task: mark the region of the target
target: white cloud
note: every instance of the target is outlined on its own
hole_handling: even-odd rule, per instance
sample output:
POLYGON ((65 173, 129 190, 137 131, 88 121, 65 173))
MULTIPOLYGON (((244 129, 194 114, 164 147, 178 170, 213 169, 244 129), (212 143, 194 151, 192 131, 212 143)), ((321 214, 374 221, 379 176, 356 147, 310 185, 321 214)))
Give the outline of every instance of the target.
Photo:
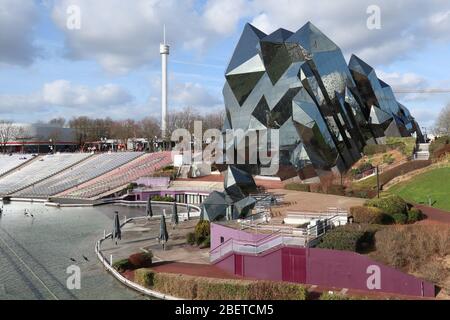
POLYGON ((133 99, 127 91, 120 87, 114 84, 108 84, 91 88, 85 86, 73 84, 66 80, 58 80, 53 82, 44 84, 41 90, 27 95, 0 95, 0 114, 20 113, 24 114, 44 112, 48 110, 64 110, 73 109, 74 113, 88 110, 92 110, 100 116, 105 116, 101 112, 105 111, 116 106, 123 106, 133 101, 133 99))
POLYGON ((235 0, 231 1, 215 0, 210 0, 206 5, 204 12, 204 18, 206 22, 208 29, 214 30, 217 34, 222 35, 228 35, 234 32, 240 19, 248 13, 249 13, 249 9, 247 5, 245 0, 235 0))
POLYGON ((56 3, 53 9, 52 16, 56 24, 65 33, 68 56, 74 59, 94 59, 107 71, 115 73, 122 73, 151 62, 159 57, 159 44, 162 40, 162 27, 166 23, 167 39, 173 50, 203 50, 207 46, 214 42, 217 35, 225 36, 234 32, 244 7, 244 0, 226 2, 214 0, 208 3, 201 9, 195 9, 195 1, 159 0, 135 0, 131 3, 121 0, 61 0, 56 3), (69 5, 79 5, 81 12, 81 30, 70 30, 66 28, 67 16, 66 10, 69 5))
POLYGON ((378 78, 379 78, 390 85, 394 90, 397 89, 405 90, 408 89, 415 90, 424 88, 428 85, 428 81, 423 77, 417 74, 411 72, 405 73, 401 73, 395 72, 389 73, 378 70, 376 71, 378 78))
POLYGON ((218 96, 211 93, 204 87, 198 83, 191 83, 180 83, 175 86, 171 92, 171 97, 175 105, 181 107, 193 107, 197 109, 212 109, 222 105, 222 101, 218 97, 218 96))
POLYGON ((254 0, 253 5, 254 16, 252 20, 255 26, 266 32, 271 32, 280 27, 295 31, 309 20, 318 27, 337 44, 338 44, 347 56, 351 53, 355 53, 370 64, 387 64, 404 57, 426 45, 430 39, 448 39, 450 20, 449 14, 450 2, 446 0, 430 0, 425 3, 420 0, 342 0, 338 1, 316 0, 312 1, 306 0, 254 0), (366 23, 369 16, 366 12, 368 5, 378 5, 381 10, 381 30, 368 30, 366 23))
POLYGON ((34 46, 32 37, 33 29, 37 21, 37 10, 33 1, 0 0, 0 64, 13 65, 20 65, 24 66, 32 63, 39 50, 34 46))

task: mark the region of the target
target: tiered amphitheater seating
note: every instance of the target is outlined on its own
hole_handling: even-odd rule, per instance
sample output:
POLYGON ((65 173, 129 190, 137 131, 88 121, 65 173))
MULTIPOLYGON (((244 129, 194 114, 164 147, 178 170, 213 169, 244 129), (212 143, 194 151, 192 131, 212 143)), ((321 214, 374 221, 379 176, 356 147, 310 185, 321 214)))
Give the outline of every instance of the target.
POLYGON ((90 154, 77 153, 79 154, 58 154, 42 156, 39 157, 30 163, 5 176, 0 178, 0 195, 9 195, 22 189, 32 185, 54 175, 63 170, 91 156, 90 154))
POLYGON ((129 183, 134 181, 143 176, 148 176, 160 169, 172 163, 170 152, 160 152, 147 154, 125 165, 97 178, 57 195, 57 197, 84 199, 93 199, 108 192, 127 185, 129 183))
POLYGON ((17 167, 33 159, 35 157, 30 154, 14 154, 10 155, 6 154, 1 154, 0 157, 0 176, 1 176, 7 173, 17 167))
POLYGON ((34 198, 47 197, 64 191, 93 179, 113 170, 143 155, 145 153, 135 152, 117 152, 119 153, 101 154, 95 155, 84 161, 64 171, 41 182, 13 194, 13 196, 34 198))

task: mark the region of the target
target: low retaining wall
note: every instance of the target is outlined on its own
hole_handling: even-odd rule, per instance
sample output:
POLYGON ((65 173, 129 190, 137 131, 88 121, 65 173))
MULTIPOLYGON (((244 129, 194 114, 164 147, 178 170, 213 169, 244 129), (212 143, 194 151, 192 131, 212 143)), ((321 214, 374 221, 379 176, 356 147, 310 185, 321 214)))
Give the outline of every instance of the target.
MULTIPOLYGON (((127 279, 114 269, 110 263, 104 256, 101 249, 102 242, 107 239, 111 238, 112 234, 110 233, 104 235, 104 237, 98 240, 95 245, 95 252, 98 258, 105 268, 108 271, 119 281, 125 285, 141 293, 158 299, 171 300, 183 300, 183 299, 158 292, 144 287, 138 284, 127 279)), ((145 215, 144 217, 130 218, 125 221, 121 224, 121 227, 132 221, 136 220, 149 219, 145 215)), ((200 208, 190 205, 198 211, 200 211, 200 208)))
MULTIPOLYGON (((423 297, 435 297, 435 286, 431 283, 382 264, 367 257, 353 252, 313 248, 305 248, 284 246, 271 249, 262 254, 257 255, 251 254, 231 253, 216 261, 215 265, 233 274, 245 277, 263 280, 285 281, 330 287, 354 289, 372 292, 380 292, 423 297)), ((242 241, 245 237, 246 232, 235 229, 233 233, 219 225, 212 224, 211 233, 211 240, 219 238, 223 235, 227 237, 236 236, 242 241)), ((250 244, 252 239, 248 239, 250 244)))

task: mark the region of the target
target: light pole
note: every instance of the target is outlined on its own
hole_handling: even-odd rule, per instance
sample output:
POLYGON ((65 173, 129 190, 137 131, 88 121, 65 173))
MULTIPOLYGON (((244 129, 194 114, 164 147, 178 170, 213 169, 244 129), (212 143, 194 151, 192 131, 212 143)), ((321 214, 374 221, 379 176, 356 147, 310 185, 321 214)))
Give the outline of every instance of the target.
POLYGON ((54 154, 53 141, 50 137, 49 142, 49 148, 51 153, 54 154))
POLYGON ((380 189, 379 174, 379 167, 377 164, 376 168, 376 172, 377 188, 377 198, 380 198, 380 189))

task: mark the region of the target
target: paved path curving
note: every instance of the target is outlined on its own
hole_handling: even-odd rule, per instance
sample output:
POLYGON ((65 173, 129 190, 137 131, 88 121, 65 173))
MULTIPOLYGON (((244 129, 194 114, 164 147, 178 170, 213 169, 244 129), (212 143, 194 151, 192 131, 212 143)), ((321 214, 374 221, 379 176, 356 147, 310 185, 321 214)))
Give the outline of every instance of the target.
POLYGON ((450 224, 450 212, 440 209, 427 206, 419 204, 414 204, 414 206, 421 210, 427 217, 425 221, 432 221, 441 223, 450 224))

